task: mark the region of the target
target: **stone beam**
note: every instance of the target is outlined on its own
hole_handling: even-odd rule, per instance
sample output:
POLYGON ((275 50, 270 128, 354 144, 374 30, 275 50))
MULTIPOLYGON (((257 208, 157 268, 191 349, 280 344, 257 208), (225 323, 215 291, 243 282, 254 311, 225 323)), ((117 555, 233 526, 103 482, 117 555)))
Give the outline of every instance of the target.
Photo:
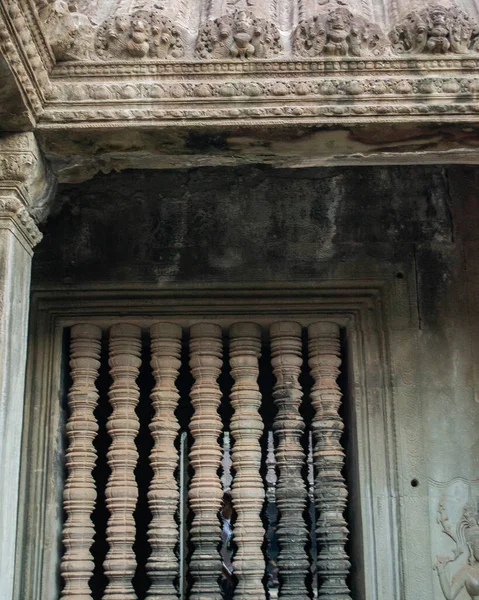
POLYGON ((296 168, 330 166, 356 166, 390 164, 479 164, 477 145, 479 126, 474 123, 468 124, 390 123, 331 127, 321 126, 284 126, 266 127, 259 125, 247 127, 210 127, 156 129, 140 128, 104 128, 70 131, 43 129, 37 132, 39 142, 60 182, 77 183, 91 179, 99 172, 106 173, 128 169, 156 169, 195 168, 203 166, 237 166, 251 164, 263 164, 278 168, 296 168))
POLYGON ((23 424, 23 398, 24 394, 31 263, 34 248, 42 238, 41 234, 28 209, 42 211, 52 185, 32 134, 15 134, 0 138, 0 388, 0 534, 0 575, 2 600, 11 600, 13 596, 17 516, 19 497, 19 486, 21 443, 23 424))

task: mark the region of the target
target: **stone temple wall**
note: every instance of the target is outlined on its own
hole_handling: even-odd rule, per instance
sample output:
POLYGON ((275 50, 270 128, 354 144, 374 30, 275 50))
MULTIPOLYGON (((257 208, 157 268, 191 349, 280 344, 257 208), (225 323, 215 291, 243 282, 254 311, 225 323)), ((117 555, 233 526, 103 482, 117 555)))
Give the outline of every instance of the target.
POLYGON ((391 442, 399 470, 398 503, 403 519, 403 536, 400 543, 402 597, 412 600, 437 600, 443 597, 438 572, 445 586, 457 573, 466 579, 477 575, 473 533, 477 531, 477 500, 479 493, 478 399, 479 313, 479 234, 477 230, 479 168, 466 166, 382 167, 279 170, 251 167, 166 171, 131 171, 101 176, 81 185, 60 185, 53 212, 44 228, 44 240, 34 257, 33 289, 112 289, 139 288, 161 289, 174 284, 248 284, 265 285, 284 282, 360 281, 382 279, 402 292, 402 311, 389 314, 388 347, 384 359, 390 362, 394 415, 387 416, 397 423, 391 442))

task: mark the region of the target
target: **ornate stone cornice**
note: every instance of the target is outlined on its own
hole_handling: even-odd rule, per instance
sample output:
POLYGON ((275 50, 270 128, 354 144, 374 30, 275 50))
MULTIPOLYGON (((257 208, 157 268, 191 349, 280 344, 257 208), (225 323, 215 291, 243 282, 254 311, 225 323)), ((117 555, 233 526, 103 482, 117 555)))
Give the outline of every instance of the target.
POLYGON ((0 210, 7 215, 15 215, 23 226, 24 232, 34 245, 41 239, 41 235, 36 226, 34 216, 38 221, 45 215, 48 209, 48 201, 51 197, 54 185, 53 179, 44 162, 33 133, 10 134, 0 137, 0 210))
POLYGON ((44 102, 43 92, 49 85, 49 75, 54 63, 53 54, 45 38, 44 32, 35 9, 29 0, 6 0, 0 3, 0 51, 21 88, 25 100, 32 114, 36 116, 42 111, 44 102))
POLYGON ((336 0, 298 0, 298 11, 284 9, 288 2, 265 3, 253 0, 208 3, 208 11, 200 1, 191 4, 191 10, 199 13, 197 30, 188 30, 181 24, 187 20, 182 0, 130 2, 131 13, 114 0, 94 0, 93 12, 107 17, 95 24, 77 9, 86 3, 61 0, 7 0, 0 11, 0 45, 4 42, 6 57, 19 73, 20 85, 31 101, 40 128, 62 127, 161 126, 210 123, 299 122, 324 123, 392 120, 473 121, 479 112, 479 27, 475 17, 454 5, 431 4, 412 12, 413 1, 399 0, 390 6, 387 2, 352 1, 346 6, 336 0), (46 48, 44 30, 51 46, 46 48), (298 15, 302 20, 296 23, 292 15, 298 15))

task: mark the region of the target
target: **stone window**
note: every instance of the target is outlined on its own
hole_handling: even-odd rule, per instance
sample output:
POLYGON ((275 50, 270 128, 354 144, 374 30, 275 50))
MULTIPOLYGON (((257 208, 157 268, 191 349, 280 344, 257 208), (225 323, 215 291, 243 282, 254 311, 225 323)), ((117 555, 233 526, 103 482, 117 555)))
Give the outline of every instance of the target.
POLYGON ((32 561, 39 565, 36 578, 28 575, 17 583, 25 597, 92 598, 247 598, 268 596, 300 599, 336 595, 360 600, 367 597, 367 565, 384 558, 377 556, 376 539, 367 547, 373 515, 369 496, 372 483, 360 462, 367 442, 361 418, 365 373, 358 368, 362 353, 357 330, 368 297, 332 298, 329 294, 266 296, 253 303, 237 290, 230 298, 183 298, 183 307, 170 296, 153 306, 142 298, 115 308, 101 299, 81 299, 63 304, 57 295, 40 295, 34 306, 39 321, 31 352, 28 414, 24 445, 25 527, 20 533, 19 555, 25 574, 32 561), (38 468, 49 475, 40 478, 38 468))

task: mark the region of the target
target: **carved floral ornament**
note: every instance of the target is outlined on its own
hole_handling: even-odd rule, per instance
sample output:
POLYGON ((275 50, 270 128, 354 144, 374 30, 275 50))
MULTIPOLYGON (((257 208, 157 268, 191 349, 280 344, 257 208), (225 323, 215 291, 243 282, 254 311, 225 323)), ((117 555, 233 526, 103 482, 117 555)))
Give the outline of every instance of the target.
MULTIPOLYGON (((193 58, 202 60, 231 59, 240 61, 260 59, 287 58, 282 36, 275 24, 255 15, 253 6, 248 5, 244 8, 236 8, 226 15, 206 22, 200 29, 195 38, 183 28, 172 21, 158 8, 137 10, 131 14, 118 13, 97 26, 90 22, 87 16, 75 11, 74 3, 63 0, 37 0, 37 9, 52 48, 58 61, 91 60, 133 60, 140 61, 145 59, 174 60, 193 58)), ((332 8, 318 4, 316 15, 299 23, 292 35, 292 55, 305 58, 315 58, 333 56, 352 57, 411 54, 447 55, 479 53, 479 25, 476 20, 455 6, 446 7, 439 4, 426 5, 423 9, 409 13, 386 35, 379 26, 345 6, 336 5, 332 8)))

